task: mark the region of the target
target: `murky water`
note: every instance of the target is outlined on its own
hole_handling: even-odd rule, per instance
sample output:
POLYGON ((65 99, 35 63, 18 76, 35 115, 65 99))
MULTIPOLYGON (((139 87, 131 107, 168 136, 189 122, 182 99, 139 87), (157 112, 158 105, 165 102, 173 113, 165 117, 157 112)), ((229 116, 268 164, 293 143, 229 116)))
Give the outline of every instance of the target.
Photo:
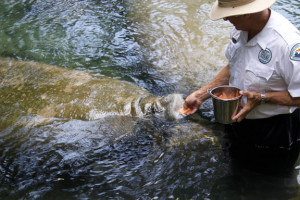
MULTIPOLYGON (((183 119, 177 111, 183 101, 182 97, 187 95, 213 78, 226 62, 223 52, 232 26, 222 20, 213 22, 208 19, 208 13, 213 1, 207 0, 188 1, 154 0, 141 1, 101 0, 59 0, 55 1, 35 0, 2 0, 0 4, 0 184, 0 199, 226 199, 300 199, 297 166, 293 178, 281 178, 247 172, 233 177, 228 161, 221 148, 222 126, 214 122, 211 101, 206 102, 197 114, 183 119)), ((283 14, 300 30, 299 2, 280 0, 272 7, 283 14)))

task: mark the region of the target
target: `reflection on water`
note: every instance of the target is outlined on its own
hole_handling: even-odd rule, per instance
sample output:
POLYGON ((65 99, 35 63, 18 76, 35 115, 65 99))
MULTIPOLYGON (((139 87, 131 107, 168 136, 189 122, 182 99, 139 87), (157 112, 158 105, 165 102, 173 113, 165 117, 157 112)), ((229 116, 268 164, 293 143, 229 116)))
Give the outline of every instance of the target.
MULTIPOLYGON (((231 28, 230 24, 221 20, 213 22, 208 19, 208 13, 213 1, 205 0, 188 1, 155 0, 143 1, 129 0, 125 1, 117 0, 61 0, 53 1, 31 0, 0 1, 0 107, 0 199, 226 199, 299 199, 297 178, 298 168, 292 177, 271 177, 246 171, 242 173, 233 173, 227 159, 221 149, 222 126, 214 122, 211 103, 208 101, 197 114, 184 118, 176 112, 182 103, 181 95, 173 95, 177 93, 185 95, 211 80, 226 62, 223 51, 227 42, 231 28)), ((289 18, 299 29, 299 3, 282 0, 278 0, 273 8, 289 18)))
POLYGON ((213 30, 207 26, 211 23, 207 18, 209 6, 205 1, 199 1, 194 3, 165 1, 152 2, 146 1, 130 1, 126 2, 120 1, 90 1, 38 1, 7 3, 2 2, 0 5, 4 10, 1 17, 2 23, 5 28, 1 35, 2 47, 0 51, 1 56, 10 56, 45 62, 49 64, 88 70, 134 82, 155 94, 160 95, 171 93, 175 90, 179 92, 186 92, 186 88, 198 87, 209 79, 206 73, 212 75, 224 64, 223 48, 230 30, 227 25, 222 24, 215 26, 213 30), (220 63, 214 62, 221 57, 220 63), (196 78, 200 83, 193 83, 196 78), (17 10, 18 15, 12 14, 17 10))

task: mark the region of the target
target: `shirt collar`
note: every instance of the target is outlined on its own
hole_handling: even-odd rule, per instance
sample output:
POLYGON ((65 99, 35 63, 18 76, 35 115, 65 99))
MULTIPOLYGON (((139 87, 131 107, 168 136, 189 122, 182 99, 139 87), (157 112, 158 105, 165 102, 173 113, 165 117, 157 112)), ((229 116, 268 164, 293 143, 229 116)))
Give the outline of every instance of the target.
POLYGON ((264 28, 253 38, 247 44, 247 46, 255 46, 257 44, 264 50, 265 50, 270 42, 271 41, 267 39, 269 36, 269 32, 265 30, 269 29, 272 23, 273 19, 273 13, 271 9, 270 10, 270 17, 264 28))

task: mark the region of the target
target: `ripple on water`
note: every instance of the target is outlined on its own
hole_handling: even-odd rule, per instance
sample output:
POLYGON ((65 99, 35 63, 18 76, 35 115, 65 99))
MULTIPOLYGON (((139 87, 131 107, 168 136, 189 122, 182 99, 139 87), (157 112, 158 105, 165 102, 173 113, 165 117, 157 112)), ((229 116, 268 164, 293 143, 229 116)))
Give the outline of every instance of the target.
MULTIPOLYGON (((46 76, 34 75, 30 80, 41 79, 29 90, 26 84, 5 85, 1 78, 0 111, 0 199, 169 199, 242 198, 249 197, 270 199, 281 198, 297 198, 297 183, 287 189, 282 182, 269 177, 258 178, 251 173, 241 176, 230 177, 228 161, 222 151, 220 141, 223 131, 221 126, 214 123, 209 102, 196 115, 171 121, 158 115, 103 115, 95 108, 90 114, 97 117, 90 119, 70 108, 70 115, 75 114, 73 119, 66 117, 53 117, 53 106, 62 104, 53 104, 54 93, 45 93, 50 89, 42 87, 46 76), (22 103, 28 100, 39 106, 43 101, 53 101, 42 113, 45 118, 35 118, 35 109, 22 103), (16 116, 23 116, 17 122, 11 119, 16 116), (22 91, 27 90, 26 96, 22 96, 22 91)), ((223 52, 232 26, 222 21, 212 22, 207 18, 212 1, 204 0, 191 1, 187 0, 176 1, 162 0, 138 1, 134 0, 122 1, 96 1, 90 0, 46 1, 32 0, 30 1, 0 1, 0 56, 41 61, 46 63, 98 73, 99 77, 93 77, 93 82, 103 75, 111 76, 111 91, 121 85, 128 89, 119 91, 128 95, 128 90, 142 95, 151 93, 160 96, 176 92, 185 95, 209 81, 226 62, 223 52), (132 82, 148 90, 121 82, 112 79, 121 79, 132 82)), ((85 85, 86 82, 66 81, 61 85, 61 99, 68 99, 67 93, 82 94, 87 92, 95 102, 83 101, 77 108, 96 104, 97 95, 89 90, 101 91, 103 83, 94 88, 84 87, 79 90, 74 90, 73 86, 85 85)), ((274 9, 285 15, 299 28, 299 3, 282 0, 277 0, 274 9)), ((59 78, 68 77, 65 73, 59 73, 50 82, 53 86, 59 78)), ((109 109, 118 106, 113 97, 109 101, 109 109)), ((19 76, 14 76, 13 83, 25 81, 19 76)), ((26 70, 25 75, 32 74, 32 70, 26 70)), ((72 106, 80 101, 72 100, 72 106)), ((149 108, 146 102, 144 108, 149 108)), ((137 98, 138 106, 141 101, 137 98)), ((1 73, 2 77, 8 73, 1 73)))

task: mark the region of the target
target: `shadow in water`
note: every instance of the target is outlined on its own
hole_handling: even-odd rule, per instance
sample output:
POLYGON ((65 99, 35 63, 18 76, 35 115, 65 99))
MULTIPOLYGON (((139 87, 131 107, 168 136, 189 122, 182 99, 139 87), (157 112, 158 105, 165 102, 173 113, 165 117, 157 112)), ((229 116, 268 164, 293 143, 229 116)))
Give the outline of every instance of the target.
POLYGON ((227 199, 234 200, 286 200, 299 199, 299 195, 300 193, 297 178, 297 174, 299 171, 294 168, 294 162, 297 157, 297 150, 293 157, 289 157, 285 154, 275 153, 266 155, 264 151, 256 152, 245 152, 242 150, 233 149, 226 140, 223 137, 223 151, 230 162, 230 171, 224 176, 216 181, 213 186, 210 195, 210 200, 223 200, 227 199))
POLYGON ((290 171, 290 174, 270 174, 264 173, 249 169, 243 168, 240 166, 233 166, 231 172, 225 176, 217 180, 214 184, 211 191, 210 199, 213 200, 255 200, 282 200, 293 199, 295 200, 299 198, 300 191, 299 191, 296 171, 290 171))

